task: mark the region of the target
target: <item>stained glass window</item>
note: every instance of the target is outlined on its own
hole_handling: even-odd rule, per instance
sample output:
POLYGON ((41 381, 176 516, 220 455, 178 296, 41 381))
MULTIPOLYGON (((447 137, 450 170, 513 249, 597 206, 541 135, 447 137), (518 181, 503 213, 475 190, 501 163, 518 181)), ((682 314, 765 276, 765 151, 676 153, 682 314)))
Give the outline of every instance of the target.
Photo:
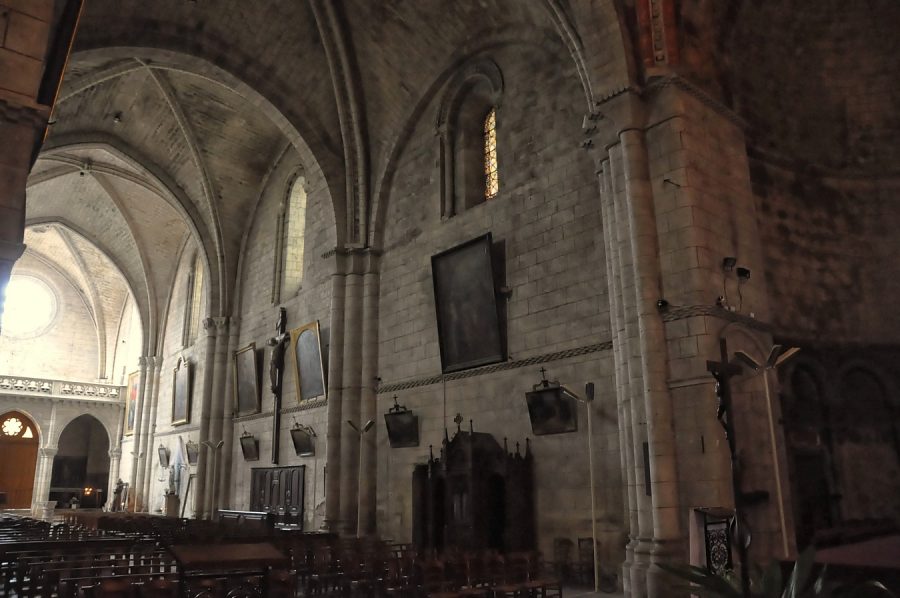
POLYGON ((282 293, 287 298, 295 296, 300 289, 303 276, 304 244, 304 234, 306 227, 307 194, 305 188, 306 182, 304 176, 298 176, 292 184, 286 208, 286 218, 284 234, 282 293))
POLYGON ((2 430, 5 435, 10 436, 17 436, 21 431, 24 426, 21 420, 15 417, 10 417, 2 422, 2 430))
POLYGON ((485 183, 485 199, 492 199, 499 193, 499 179, 497 155, 496 120, 496 111, 493 107, 488 113, 484 121, 484 161, 485 183))

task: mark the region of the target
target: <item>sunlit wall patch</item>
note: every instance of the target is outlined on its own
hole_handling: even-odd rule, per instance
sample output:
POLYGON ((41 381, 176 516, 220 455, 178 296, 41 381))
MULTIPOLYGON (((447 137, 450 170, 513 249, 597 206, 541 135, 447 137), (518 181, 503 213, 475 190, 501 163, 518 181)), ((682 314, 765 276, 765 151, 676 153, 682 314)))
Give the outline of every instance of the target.
POLYGON ((48 330, 55 320, 58 312, 58 301, 55 293, 45 282, 33 276, 13 274, 10 279, 6 291, 6 296, 2 324, 2 335, 18 339, 34 338, 43 334, 48 330))

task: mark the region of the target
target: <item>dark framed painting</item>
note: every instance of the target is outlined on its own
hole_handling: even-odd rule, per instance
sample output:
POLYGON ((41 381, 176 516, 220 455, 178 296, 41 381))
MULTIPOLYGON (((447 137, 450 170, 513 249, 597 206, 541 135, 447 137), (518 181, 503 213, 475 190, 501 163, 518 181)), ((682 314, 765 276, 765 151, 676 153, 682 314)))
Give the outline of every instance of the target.
POLYGON ((134 432, 136 417, 139 388, 139 372, 133 372, 127 376, 126 401, 125 426, 125 435, 132 435, 134 432))
POLYGON ((326 386, 320 341, 319 322, 315 321, 290 331, 291 341, 291 353, 294 370, 298 401, 308 400, 326 396, 326 386))
POLYGON ((234 378, 233 383, 235 404, 239 416, 258 413, 260 409, 259 377, 257 352, 255 342, 234 353, 234 378))
POLYGON ((191 402, 191 370, 190 363, 183 358, 179 358, 176 366, 173 371, 172 415, 171 420, 171 424, 183 424, 189 422, 191 402))
POLYGON ((503 361, 506 357, 498 309, 492 260, 492 237, 489 233, 431 257, 434 293, 442 371, 447 373, 503 361))

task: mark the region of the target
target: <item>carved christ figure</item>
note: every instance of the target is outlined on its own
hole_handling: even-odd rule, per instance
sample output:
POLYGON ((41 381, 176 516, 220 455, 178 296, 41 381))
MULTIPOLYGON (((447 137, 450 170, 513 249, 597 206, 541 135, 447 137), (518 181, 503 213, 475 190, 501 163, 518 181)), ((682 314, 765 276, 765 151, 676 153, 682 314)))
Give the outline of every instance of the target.
POLYGON ((276 335, 272 338, 268 339, 267 344, 273 347, 270 362, 269 375, 270 373, 270 388, 273 394, 276 398, 280 399, 284 374, 284 369, 285 355, 290 338, 290 335, 286 331, 286 311, 283 307, 279 309, 279 315, 276 325, 276 335))

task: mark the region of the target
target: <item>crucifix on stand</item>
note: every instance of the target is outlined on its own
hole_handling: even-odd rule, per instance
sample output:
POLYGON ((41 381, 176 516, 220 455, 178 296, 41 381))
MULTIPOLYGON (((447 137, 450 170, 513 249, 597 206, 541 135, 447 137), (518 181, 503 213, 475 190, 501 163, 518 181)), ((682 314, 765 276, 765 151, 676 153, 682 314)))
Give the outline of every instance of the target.
POLYGON ((286 309, 281 306, 276 324, 276 335, 267 340, 267 344, 273 347, 270 362, 269 372, 270 376, 270 388, 273 395, 273 424, 272 447, 272 464, 277 465, 279 460, 280 429, 281 411, 281 399, 284 375, 285 355, 290 339, 290 334, 286 332, 286 309))
POLYGON ((729 362, 726 340, 720 339, 720 361, 707 361, 707 369, 716 380, 716 393, 718 400, 716 416, 723 428, 730 453, 732 485, 734 500, 734 514, 732 532, 732 540, 737 546, 738 558, 740 562, 740 571, 742 594, 745 598, 750 598, 750 584, 748 554, 749 542, 749 531, 743 518, 742 508, 744 500, 744 495, 741 488, 741 480, 740 465, 736 450, 735 432, 732 407, 730 383, 731 378, 742 373, 742 367, 729 362))

